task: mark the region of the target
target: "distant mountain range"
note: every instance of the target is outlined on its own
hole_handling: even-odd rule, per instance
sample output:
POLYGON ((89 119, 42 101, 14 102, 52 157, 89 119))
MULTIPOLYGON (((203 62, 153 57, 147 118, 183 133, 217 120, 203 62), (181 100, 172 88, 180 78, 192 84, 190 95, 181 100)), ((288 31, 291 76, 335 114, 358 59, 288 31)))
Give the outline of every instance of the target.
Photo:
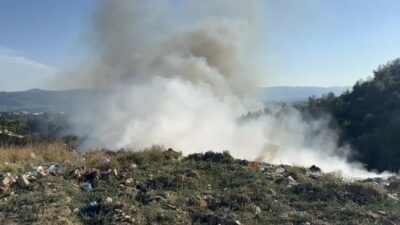
POLYGON ((304 101, 308 99, 308 97, 315 95, 316 97, 320 97, 324 94, 331 92, 338 96, 347 90, 351 90, 352 87, 348 86, 343 86, 321 87, 303 87, 277 86, 275 87, 265 87, 260 89, 258 93, 260 99, 267 102, 271 101, 280 102, 291 102, 304 101))
MULTIPOLYGON (((17 112, 25 111, 28 112, 65 112, 72 107, 78 106, 84 102, 87 102, 98 96, 99 92, 98 91, 78 89, 77 90, 55 91, 32 89, 27 91, 11 92, 0 92, 0 111, 17 112)), ((289 87, 281 86, 279 87, 266 87, 258 89, 259 97, 262 101, 288 102, 305 101, 308 97, 313 95, 320 96, 325 93, 332 92, 338 95, 351 87, 289 87)))
POLYGON ((20 112, 24 111, 29 112, 61 112, 68 111, 69 107, 75 106, 86 99, 89 99, 95 96, 96 91, 86 90, 75 90, 57 91, 53 91, 36 89, 32 89, 27 91, 11 92, 0 92, 0 111, 15 112, 17 111, 20 112))

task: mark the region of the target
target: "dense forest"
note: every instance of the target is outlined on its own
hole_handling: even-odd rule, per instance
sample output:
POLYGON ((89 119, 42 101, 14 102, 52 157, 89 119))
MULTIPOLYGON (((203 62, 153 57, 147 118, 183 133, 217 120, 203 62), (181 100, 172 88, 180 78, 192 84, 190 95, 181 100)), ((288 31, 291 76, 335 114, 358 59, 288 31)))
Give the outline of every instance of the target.
POLYGON ((310 97, 304 109, 308 111, 313 115, 317 115, 322 112, 327 112, 331 114, 340 129, 341 142, 350 144, 357 154, 353 154, 353 159, 362 162, 370 169, 398 171, 400 170, 400 58, 380 66, 373 72, 375 76, 365 81, 359 80, 353 87, 352 91, 348 91, 338 97, 331 93, 327 94, 320 98, 310 97))

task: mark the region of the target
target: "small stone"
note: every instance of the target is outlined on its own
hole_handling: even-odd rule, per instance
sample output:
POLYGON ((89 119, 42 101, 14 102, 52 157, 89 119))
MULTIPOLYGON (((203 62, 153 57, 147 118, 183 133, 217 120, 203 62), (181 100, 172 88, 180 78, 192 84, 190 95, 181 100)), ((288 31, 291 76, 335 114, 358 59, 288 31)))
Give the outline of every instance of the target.
POLYGON ((279 168, 275 169, 275 173, 278 174, 280 174, 285 172, 285 168, 281 167, 277 167, 279 168))
POLYGON ((111 197, 108 197, 104 200, 105 204, 109 205, 112 204, 113 200, 111 197))
POLYGON ((382 215, 386 215, 387 213, 383 211, 377 211, 378 213, 382 215))
POLYGON ((124 215, 124 219, 128 221, 132 220, 131 219, 131 216, 127 215, 124 215))
POLYGON ((120 201, 116 201, 114 205, 116 209, 121 209, 125 207, 123 206, 125 206, 123 202, 120 201))
POLYGON ((76 213, 80 211, 79 210, 78 208, 74 208, 73 211, 74 212, 76 213))
POLYGON ((36 167, 36 172, 39 173, 43 171, 44 171, 44 167, 43 166, 40 166, 36 167))
POLYGON ((134 163, 133 162, 130 166, 131 169, 135 169, 138 168, 138 165, 134 163))
POLYGON ((377 214, 369 211, 368 213, 367 211, 367 215, 374 219, 378 219, 380 216, 377 214))
POLYGON ((241 225, 241 222, 239 220, 235 220, 234 223, 236 225, 241 225))
POLYGON ((388 197, 393 200, 398 201, 399 199, 396 194, 390 194, 389 192, 388 197))
POLYGON ((35 153, 31 152, 30 155, 31 159, 35 160, 36 158, 37 160, 37 157, 35 153))
POLYGON ((20 188, 24 189, 28 187, 29 185, 30 187, 30 183, 29 180, 25 177, 27 176, 22 175, 18 176, 17 181, 17 182, 20 188))
POLYGON ((0 182, 0 187, 8 187, 10 183, 10 177, 8 176, 4 177, 0 182))
POLYGON ((175 210, 177 209, 177 207, 171 204, 167 204, 165 205, 168 209, 175 210))
POLYGON ((271 188, 270 187, 267 191, 267 193, 271 195, 272 196, 276 196, 277 194, 275 190, 271 188))
POLYGON ((255 209, 255 214, 257 215, 261 214, 262 211, 261 211, 260 207, 257 206, 255 209))
POLYGON ((291 176, 289 176, 287 178, 290 186, 291 185, 297 185, 297 183, 295 179, 291 176))
POLYGON ((132 179, 134 178, 129 178, 125 180, 124 184, 127 185, 132 184, 134 180, 132 179))

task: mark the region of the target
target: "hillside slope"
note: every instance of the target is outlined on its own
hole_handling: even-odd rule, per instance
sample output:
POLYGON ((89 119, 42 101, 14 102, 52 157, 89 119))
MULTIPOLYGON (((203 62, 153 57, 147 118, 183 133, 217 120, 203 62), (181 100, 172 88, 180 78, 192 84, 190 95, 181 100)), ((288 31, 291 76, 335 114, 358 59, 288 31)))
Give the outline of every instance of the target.
POLYGON ((308 103, 308 110, 314 113, 322 110, 331 113, 342 130, 341 138, 343 143, 350 143, 353 148, 357 150, 358 154, 354 155, 355 159, 366 164, 369 169, 388 170, 396 172, 400 170, 400 140, 399 136, 400 132, 400 58, 380 67, 374 72, 374 77, 370 80, 357 82, 354 86, 352 91, 336 97, 332 94, 326 95, 322 98, 311 98, 308 103))
POLYGON ((388 180, 378 178, 359 181, 345 181, 336 174, 325 174, 320 172, 316 166, 308 169, 297 167, 272 165, 233 159, 228 153, 215 153, 195 154, 184 157, 178 152, 157 147, 141 152, 99 152, 82 154, 71 150, 63 145, 51 145, 17 149, 0 149, 0 224, 186 224, 235 225, 244 224, 255 225, 259 224, 316 225, 341 224, 381 224, 392 225, 400 223, 400 202, 397 196, 400 192, 400 178, 392 177, 388 180))

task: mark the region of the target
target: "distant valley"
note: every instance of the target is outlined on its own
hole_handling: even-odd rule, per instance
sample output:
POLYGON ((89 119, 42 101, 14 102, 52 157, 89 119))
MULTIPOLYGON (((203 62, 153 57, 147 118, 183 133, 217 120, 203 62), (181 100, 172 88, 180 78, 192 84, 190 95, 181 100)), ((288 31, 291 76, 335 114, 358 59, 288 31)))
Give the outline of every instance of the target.
MULTIPOLYGON (((31 90, 15 92, 0 92, 0 112, 19 112, 23 111, 30 112, 64 112, 71 108, 77 107, 84 102, 87 102, 96 97, 101 93, 97 91, 78 89, 77 90, 55 91, 36 89, 31 89, 31 90)), ((279 102, 288 102, 305 101, 310 96, 314 95, 319 97, 326 93, 332 92, 338 95, 351 87, 295 87, 279 86, 277 87, 264 87, 257 90, 259 99, 266 102, 270 101, 279 102)))

